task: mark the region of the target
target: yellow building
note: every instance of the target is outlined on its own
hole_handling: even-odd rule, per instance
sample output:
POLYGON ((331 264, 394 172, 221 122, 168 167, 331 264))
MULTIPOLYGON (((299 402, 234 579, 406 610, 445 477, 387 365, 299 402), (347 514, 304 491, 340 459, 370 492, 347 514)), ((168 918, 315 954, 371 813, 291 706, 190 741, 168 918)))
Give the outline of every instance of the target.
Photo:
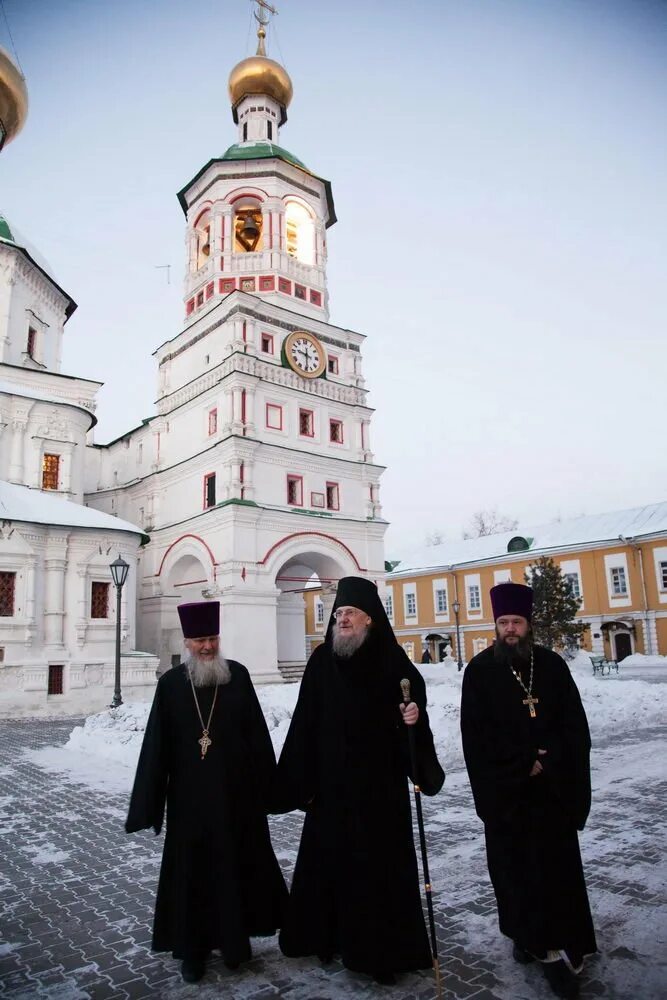
MULTIPOLYGON (((559 565, 581 603, 578 616, 589 625, 583 644, 593 653, 619 660, 634 652, 667 655, 667 502, 594 516, 582 516, 532 528, 430 546, 401 561, 386 578, 385 607, 400 643, 412 659, 419 662, 426 648, 434 662, 441 660, 450 645, 453 658, 458 659, 459 641, 462 662, 466 662, 493 641, 494 629, 489 594, 492 585, 508 580, 523 582, 525 570, 543 556, 549 556, 559 565)), ((306 629, 312 648, 321 640, 325 627, 327 596, 318 590, 306 593, 306 629)))
POLYGON ((578 617, 589 625, 583 643, 593 653, 620 660, 634 652, 667 655, 667 502, 599 515, 578 517, 531 528, 431 546, 400 562, 388 577, 385 604, 398 639, 417 662, 426 647, 433 660, 440 660, 449 644, 454 658, 458 658, 457 630, 464 663, 491 643, 495 631, 488 591, 502 581, 524 582, 524 572, 543 555, 552 558, 569 581, 573 594, 581 600, 578 617))

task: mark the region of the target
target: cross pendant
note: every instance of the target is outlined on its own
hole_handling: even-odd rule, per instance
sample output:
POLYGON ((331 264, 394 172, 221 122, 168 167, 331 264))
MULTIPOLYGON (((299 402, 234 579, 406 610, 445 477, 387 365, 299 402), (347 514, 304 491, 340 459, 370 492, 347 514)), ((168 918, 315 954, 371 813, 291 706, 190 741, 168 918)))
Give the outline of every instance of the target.
MULTIPOLYGON (((208 730, 204 729, 201 738, 197 741, 201 747, 201 759, 203 759, 206 755, 208 748, 212 745, 212 741, 209 736, 208 730)), ((531 709, 532 712, 532 706, 531 709)))
POLYGON ((536 715, 536 711, 534 705, 539 703, 539 699, 530 695, 521 702, 525 705, 528 705, 529 709, 530 717, 535 719, 536 715))

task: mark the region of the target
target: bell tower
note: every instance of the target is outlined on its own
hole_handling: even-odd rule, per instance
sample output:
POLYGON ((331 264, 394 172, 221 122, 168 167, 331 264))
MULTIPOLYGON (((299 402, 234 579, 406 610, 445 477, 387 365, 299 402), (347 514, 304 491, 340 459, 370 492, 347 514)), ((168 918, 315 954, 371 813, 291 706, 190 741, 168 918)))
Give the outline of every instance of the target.
MULTIPOLYGON (((356 573, 378 581, 384 577, 383 520, 378 487, 383 468, 375 464, 370 439, 371 414, 362 369, 363 334, 329 323, 326 230, 336 222, 331 186, 281 144, 294 87, 285 68, 265 54, 267 15, 275 13, 265 0, 256 0, 257 52, 234 65, 229 78, 229 98, 237 136, 225 153, 208 161, 177 195, 185 216, 184 320, 180 332, 157 348, 158 390, 156 418, 132 434, 153 456, 148 474, 138 482, 136 467, 128 470, 127 494, 149 520, 151 539, 143 554, 142 642, 159 652, 164 668, 180 648, 176 601, 220 597, 226 654, 245 662, 257 680, 278 680, 303 667, 315 638, 306 634, 303 588, 316 578, 325 583, 356 573)), ((107 475, 112 476, 126 455, 114 443, 107 475)))
POLYGON ((280 131, 287 121, 287 111, 293 96, 292 82, 285 68, 265 54, 267 12, 276 13, 264 0, 257 0, 258 41, 256 53, 235 65, 229 76, 229 94, 233 119, 238 129, 237 141, 221 157, 211 160, 178 195, 187 219, 185 292, 184 299, 186 320, 212 308, 234 290, 259 295, 263 300, 303 311, 317 319, 328 320, 328 295, 326 283, 326 229, 336 221, 330 182, 316 175, 280 144, 280 131))

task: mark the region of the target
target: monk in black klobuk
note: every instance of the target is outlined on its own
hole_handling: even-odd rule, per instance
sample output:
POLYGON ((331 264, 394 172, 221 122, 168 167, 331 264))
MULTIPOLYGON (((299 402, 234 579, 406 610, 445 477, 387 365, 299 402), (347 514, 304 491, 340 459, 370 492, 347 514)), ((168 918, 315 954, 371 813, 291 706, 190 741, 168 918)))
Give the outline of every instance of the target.
POLYGON ((159 834, 167 801, 167 826, 155 910, 152 949, 169 952, 182 961, 182 976, 186 982, 196 982, 204 976, 206 959, 211 949, 220 949, 230 970, 251 957, 250 936, 273 935, 281 924, 287 891, 271 845, 266 817, 267 799, 275 773, 275 758, 269 734, 247 669, 238 662, 225 660, 219 652, 219 602, 201 602, 177 607, 187 647, 183 662, 160 677, 143 741, 126 826, 127 833, 151 827, 159 834))
POLYGON ((325 642, 314 651, 305 670, 296 707, 278 767, 278 811, 305 809, 306 815, 280 946, 286 956, 316 955, 325 963, 338 953, 347 969, 373 975, 378 983, 394 983, 395 973, 431 968, 432 962, 421 904, 407 777, 410 772, 408 725, 414 731, 419 784, 428 796, 441 789, 445 777, 436 757, 427 714, 424 680, 396 640, 374 583, 352 576, 340 580, 325 642), (410 680, 412 703, 402 705, 400 680, 410 680))
POLYGON ((501 932, 514 940, 513 958, 525 964, 537 958, 554 993, 564 998, 578 995, 577 973, 582 969, 584 956, 597 950, 576 832, 584 827, 590 807, 589 728, 577 688, 565 661, 556 653, 532 642, 532 589, 511 582, 496 585, 490 592, 497 637, 495 645, 472 658, 463 678, 461 721, 464 753, 477 813, 484 823, 489 873, 495 891, 501 932))

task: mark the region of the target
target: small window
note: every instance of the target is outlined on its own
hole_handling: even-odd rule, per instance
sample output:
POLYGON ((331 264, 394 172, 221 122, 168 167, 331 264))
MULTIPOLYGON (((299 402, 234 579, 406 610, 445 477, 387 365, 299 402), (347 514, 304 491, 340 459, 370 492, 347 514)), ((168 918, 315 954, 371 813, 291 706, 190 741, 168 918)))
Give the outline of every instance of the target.
POLYGON ((563 576, 569 588, 572 597, 579 599, 581 598, 581 593, 578 573, 568 573, 563 576))
POLYGON ((407 593, 405 596, 405 601, 406 617, 412 617, 416 616, 417 611, 416 604, 416 593, 407 593))
POLYGON ((612 585, 612 592, 614 596, 627 596, 627 583, 625 569, 624 567, 615 567, 610 569, 612 585))
POLYGON ((662 591, 667 591, 667 561, 664 561, 659 564, 660 583, 660 587, 662 591))
POLYGON ((287 480, 287 503, 290 505, 299 506, 303 506, 303 482, 302 477, 296 476, 288 475, 287 480))
POLYGON ((29 357, 34 359, 35 355, 36 345, 37 332, 35 328, 29 326, 26 351, 29 357))
POLYGON ((269 121, 267 121, 267 137, 269 141, 273 141, 273 123, 269 121))
POLYGON ((42 462, 42 489, 47 490, 58 490, 59 486, 60 464, 60 456, 58 455, 45 453, 42 462))
POLYGON ((217 430, 218 422, 217 418, 218 416, 217 408, 214 408, 209 411, 208 416, 208 432, 209 436, 216 434, 217 430))
POLYGON ((336 375, 340 374, 339 373, 339 361, 338 357, 334 356, 328 356, 328 373, 336 375))
POLYGON ((270 404, 266 403, 266 427, 270 429, 283 430, 282 413, 282 407, 275 404, 270 404))
POLYGON ((435 594, 436 614, 446 614, 448 610, 447 597, 447 593, 445 589, 436 589, 435 594))
POLYGON ((301 436, 314 437, 314 418, 313 411, 304 409, 299 409, 299 433, 301 436))
POLYGON ((339 510, 339 486, 335 483, 326 483, 326 505, 328 510, 339 510))
POLYGON ((389 619, 393 619, 393 596, 391 593, 387 593, 384 600, 384 605, 386 613, 389 619))
POLYGON ((322 626, 324 623, 324 604, 320 599, 316 599, 315 606, 315 618, 316 624, 322 626))
POLYGON ((0 572, 0 616, 5 617, 11 617, 14 615, 15 593, 15 586, 16 572, 0 572))
POLYGON ((330 419, 330 441, 333 443, 343 443, 343 421, 336 419, 330 419))
POLYGON ((216 473, 209 473, 204 478, 204 510, 215 506, 216 502, 216 473))
POLYGON ((243 141, 245 142, 247 141, 248 131, 248 127, 247 122, 243 124, 243 141))
POLYGON ((261 333, 261 352, 272 355, 274 354, 274 339, 272 335, 265 333, 261 333))
POLYGON ((468 586, 468 609, 471 611, 477 611, 481 610, 481 597, 479 585, 474 584, 468 586))
POLYGON ((63 691, 64 665, 59 665, 49 664, 48 673, 48 695, 62 695, 63 691))
POLYGON ((203 291, 199 291, 201 292, 197 293, 196 300, 196 305, 200 307, 203 303, 204 299, 204 295, 203 291))
POLYGON ((91 618, 96 619, 107 619, 109 616, 109 592, 110 584, 107 582, 101 582, 93 581, 91 585, 91 618))

